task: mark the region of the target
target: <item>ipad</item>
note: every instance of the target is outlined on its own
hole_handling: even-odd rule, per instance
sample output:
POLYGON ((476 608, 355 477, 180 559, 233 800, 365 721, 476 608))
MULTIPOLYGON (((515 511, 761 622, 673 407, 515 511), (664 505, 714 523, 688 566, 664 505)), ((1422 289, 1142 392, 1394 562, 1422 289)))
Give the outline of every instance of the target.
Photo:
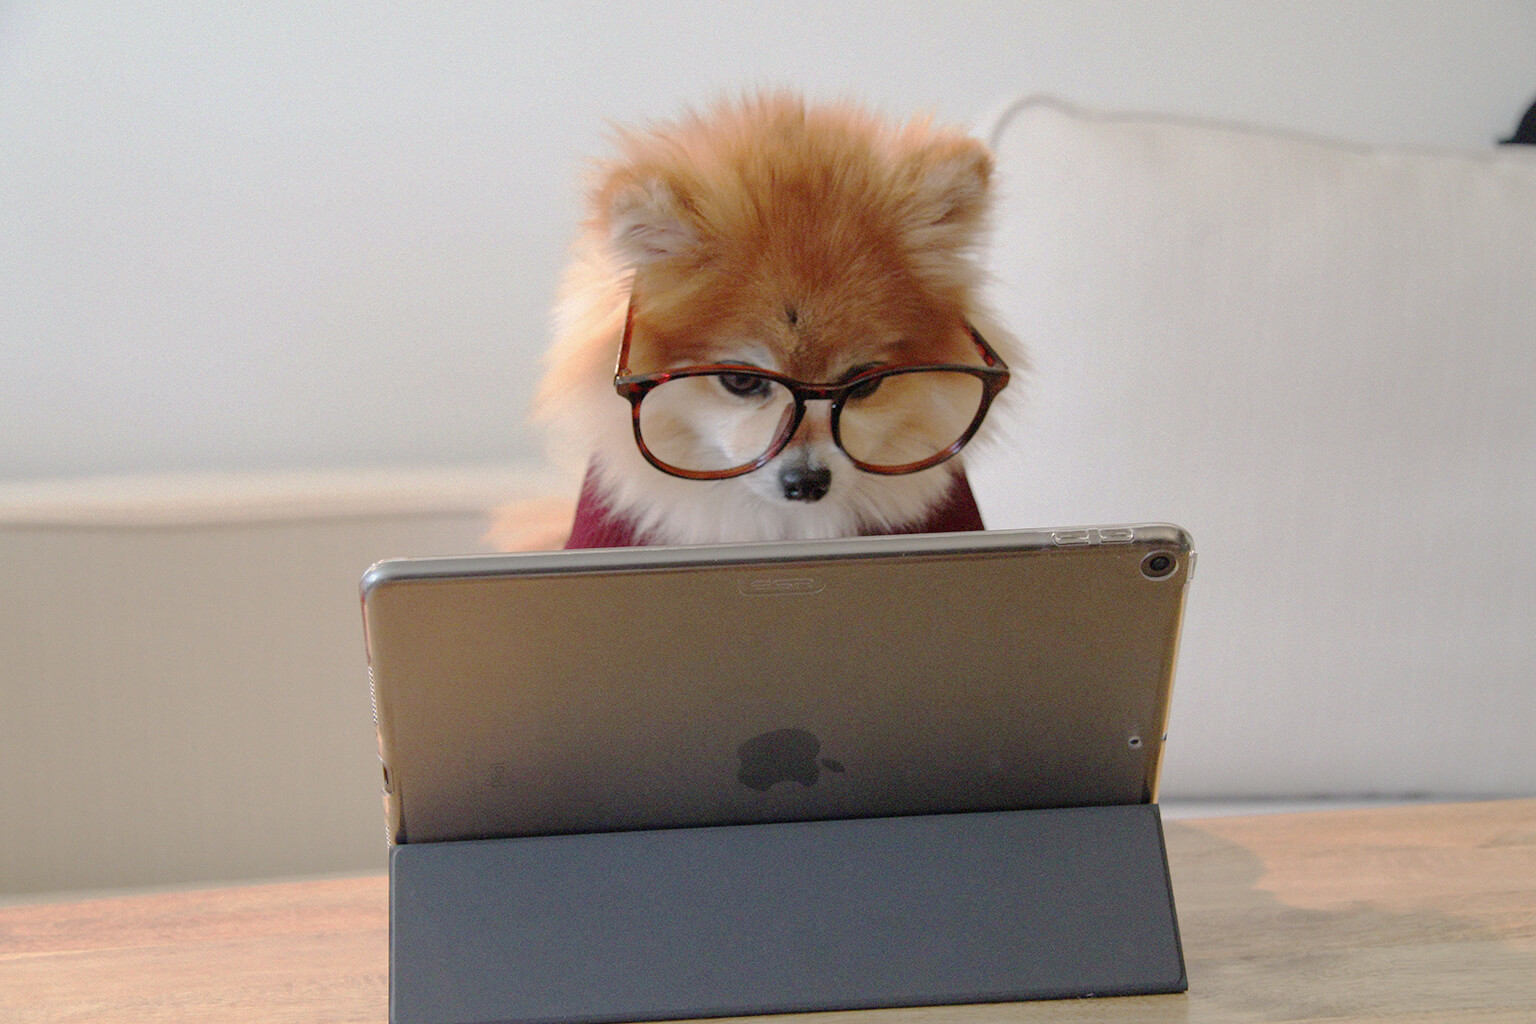
POLYGON ((394 844, 738 824, 1155 802, 1185 596, 1196 560, 1189 536, 1175 525, 1144 525, 896 536, 706 547, 568 551, 380 561, 361 580, 365 633, 390 839, 394 844))

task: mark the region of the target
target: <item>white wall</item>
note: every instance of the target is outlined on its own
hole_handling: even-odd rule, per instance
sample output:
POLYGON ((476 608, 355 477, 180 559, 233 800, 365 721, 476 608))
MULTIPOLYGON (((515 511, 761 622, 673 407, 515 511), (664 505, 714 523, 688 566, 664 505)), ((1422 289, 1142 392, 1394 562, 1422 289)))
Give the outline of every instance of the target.
POLYGON ((928 108, 947 121, 970 122, 1017 92, 1050 91, 1089 104, 1214 115, 1379 141, 1480 147, 1510 132, 1536 88, 1536 1, 1345 0, 1259 3, 1218 0, 846 3, 811 0, 740 4, 685 0, 605 4, 560 1, 493 5, 21 3, 0 8, 0 481, 97 473, 518 460, 537 450, 521 423, 564 248, 577 216, 575 181, 582 158, 602 152, 603 122, 669 115, 680 105, 753 84, 793 84, 821 96, 856 95, 896 115, 928 108))

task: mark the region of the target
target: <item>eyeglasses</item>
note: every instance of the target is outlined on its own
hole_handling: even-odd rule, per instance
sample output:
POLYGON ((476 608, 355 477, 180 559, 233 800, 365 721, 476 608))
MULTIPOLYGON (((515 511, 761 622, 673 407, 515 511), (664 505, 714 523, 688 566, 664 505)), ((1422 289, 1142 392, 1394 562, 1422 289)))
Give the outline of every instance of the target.
POLYGON ((635 440, 642 455, 660 471, 685 479, 712 480, 740 476, 764 466, 787 446, 802 421, 809 401, 829 401, 832 439, 859 470, 893 476, 934 467, 955 455, 977 432, 993 400, 1009 382, 1009 368, 973 326, 965 325, 985 364, 914 363, 883 365, 858 371, 835 383, 806 383, 748 364, 710 364, 635 375, 627 367, 636 306, 632 293, 614 380, 616 392, 631 403, 635 440))

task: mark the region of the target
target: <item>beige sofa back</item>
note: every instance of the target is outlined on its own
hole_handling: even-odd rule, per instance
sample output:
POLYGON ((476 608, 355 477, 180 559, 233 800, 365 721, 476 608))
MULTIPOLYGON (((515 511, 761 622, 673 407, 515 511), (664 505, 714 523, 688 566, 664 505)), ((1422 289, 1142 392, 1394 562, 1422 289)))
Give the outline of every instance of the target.
POLYGON ((1097 113, 1038 98, 1013 105, 994 126, 1002 201, 994 266, 1000 310, 1033 351, 1034 369, 1009 437, 972 476, 990 527, 1168 518, 1191 530, 1200 552, 1179 672, 1163 790, 1167 797, 1536 793, 1536 335, 1536 149, 1524 146, 1457 152, 1362 146, 1270 131, 1148 115, 1097 113))
POLYGON ((379 869, 385 864, 384 831, 358 599, 358 578, 379 557, 481 551, 487 508, 522 485, 514 473, 341 474, 294 477, 149 478, 0 488, 0 719, 0 894, 379 869))

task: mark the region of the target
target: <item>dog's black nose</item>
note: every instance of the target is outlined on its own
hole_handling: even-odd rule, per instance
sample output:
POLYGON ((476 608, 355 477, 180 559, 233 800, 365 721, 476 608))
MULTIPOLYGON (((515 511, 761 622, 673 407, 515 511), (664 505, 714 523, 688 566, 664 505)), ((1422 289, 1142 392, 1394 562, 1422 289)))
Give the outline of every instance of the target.
POLYGON ((826 496, 830 488, 832 474, 830 469, 805 466, 791 466, 783 469, 779 476, 782 492, 787 499, 795 501, 815 502, 826 496))

